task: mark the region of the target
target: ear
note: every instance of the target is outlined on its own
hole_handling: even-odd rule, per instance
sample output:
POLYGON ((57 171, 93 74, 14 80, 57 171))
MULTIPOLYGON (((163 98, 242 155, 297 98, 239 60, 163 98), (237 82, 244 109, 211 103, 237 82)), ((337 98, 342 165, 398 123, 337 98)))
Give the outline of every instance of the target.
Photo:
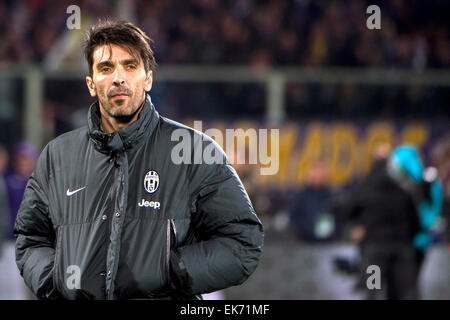
POLYGON ((92 78, 90 76, 86 76, 86 83, 91 96, 94 97, 97 95, 95 85, 92 78))
POLYGON ((152 72, 150 69, 147 73, 147 76, 145 80, 145 85, 144 87, 145 91, 150 91, 152 87, 153 78, 152 76, 152 72))

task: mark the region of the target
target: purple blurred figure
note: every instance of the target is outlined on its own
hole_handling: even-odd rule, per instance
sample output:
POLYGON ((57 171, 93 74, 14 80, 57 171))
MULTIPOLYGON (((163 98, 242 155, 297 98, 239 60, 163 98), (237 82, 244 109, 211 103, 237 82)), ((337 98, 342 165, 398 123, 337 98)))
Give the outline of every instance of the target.
POLYGON ((22 200, 24 191, 29 178, 34 169, 35 163, 37 159, 38 153, 36 146, 31 143, 25 141, 20 143, 15 148, 12 169, 5 174, 5 182, 8 194, 9 210, 9 220, 8 237, 14 240, 13 229, 19 207, 22 200))

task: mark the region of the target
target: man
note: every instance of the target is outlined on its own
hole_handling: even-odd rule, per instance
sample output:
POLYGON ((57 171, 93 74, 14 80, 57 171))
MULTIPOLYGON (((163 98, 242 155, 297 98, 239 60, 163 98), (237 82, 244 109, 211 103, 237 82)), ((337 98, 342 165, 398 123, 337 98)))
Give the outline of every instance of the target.
POLYGON ((5 173, 5 182, 7 190, 9 207, 9 211, 7 235, 9 239, 13 240, 14 236, 13 232, 14 224, 20 206, 27 182, 34 168, 38 154, 38 151, 35 145, 29 142, 23 141, 16 146, 14 152, 13 165, 12 170, 5 173))
POLYGON ((322 162, 316 162, 311 165, 308 171, 307 181, 305 187, 293 193, 289 211, 292 228, 296 235, 303 241, 313 243, 332 240, 336 235, 336 222, 330 206, 330 201, 332 194, 326 185, 328 174, 326 167, 322 162))
MULTIPOLYGON (((424 249, 422 238, 425 234, 423 228, 428 228, 428 224, 423 222, 421 216, 423 211, 418 208, 418 196, 409 187, 419 190, 422 186, 423 169, 417 150, 410 146, 399 146, 392 153, 387 146, 382 144, 376 149, 374 166, 369 175, 355 188, 346 201, 341 200, 339 207, 341 212, 350 220, 357 223, 357 228, 352 230, 351 234, 352 240, 358 241, 361 255, 361 280, 360 287, 365 288, 367 277, 367 268, 371 265, 379 266, 381 273, 381 289, 367 290, 367 299, 419 299, 418 281, 422 259, 419 255, 418 248, 424 249)), ((433 210, 432 217, 427 216, 427 220, 434 222, 439 210, 433 210)))
POLYGON ((142 30, 130 23, 105 21, 91 28, 85 43, 85 51, 90 73, 86 80, 90 95, 99 99, 89 109, 88 126, 65 134, 50 142, 43 151, 28 183, 15 225, 17 264, 27 284, 40 299, 92 299, 195 298, 199 295, 243 283, 256 268, 263 247, 263 230, 245 190, 234 169, 230 166, 222 149, 202 133, 160 116, 146 93, 152 86, 152 72, 155 62, 148 38, 142 30), (183 129, 204 149, 211 146, 224 162, 209 164, 175 164, 171 157, 173 148, 178 142, 171 139, 173 131, 183 129))
POLYGON ((5 147, 0 144, 0 259, 2 258, 4 241, 9 234, 9 215, 8 217, 9 209, 7 190, 6 185, 3 177, 7 167, 8 163, 8 157, 9 159, 8 153, 5 147))

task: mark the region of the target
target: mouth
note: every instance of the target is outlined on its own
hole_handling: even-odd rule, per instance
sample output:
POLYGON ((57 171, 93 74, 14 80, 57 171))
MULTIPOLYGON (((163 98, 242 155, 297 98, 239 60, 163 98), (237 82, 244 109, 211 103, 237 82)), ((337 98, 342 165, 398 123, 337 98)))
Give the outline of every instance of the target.
POLYGON ((111 98, 116 100, 119 99, 124 99, 130 96, 126 94, 115 94, 117 95, 113 95, 111 98))

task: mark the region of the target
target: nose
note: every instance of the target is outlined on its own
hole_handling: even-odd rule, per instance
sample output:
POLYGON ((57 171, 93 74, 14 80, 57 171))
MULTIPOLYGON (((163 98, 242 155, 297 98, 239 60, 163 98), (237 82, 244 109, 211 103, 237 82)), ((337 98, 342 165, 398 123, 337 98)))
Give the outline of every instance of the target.
POLYGON ((113 84, 116 86, 120 86, 124 84, 125 82, 124 76, 122 71, 120 69, 122 68, 116 68, 114 72, 113 84))

